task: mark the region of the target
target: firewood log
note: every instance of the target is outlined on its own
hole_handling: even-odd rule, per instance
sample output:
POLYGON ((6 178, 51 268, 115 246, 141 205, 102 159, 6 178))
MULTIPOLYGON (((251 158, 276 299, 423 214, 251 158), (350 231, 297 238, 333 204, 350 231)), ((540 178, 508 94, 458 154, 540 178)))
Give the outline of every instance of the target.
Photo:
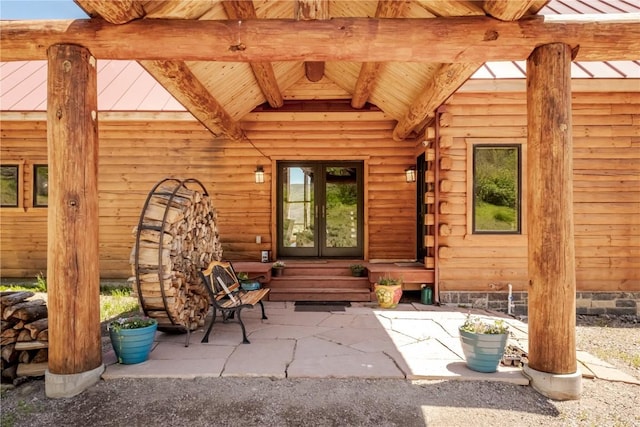
POLYGON ((18 362, 24 364, 30 363, 31 362, 32 356, 30 352, 28 351, 20 351, 18 355, 18 362))
POLYGON ((48 329, 47 329, 38 333, 38 335, 36 338, 37 341, 48 341, 48 329))
POLYGON ((2 377, 7 379, 11 381, 15 380, 17 376, 17 372, 18 364, 14 364, 10 366, 4 367, 3 368, 1 372, 2 377))
POLYGON ((34 293, 29 291, 6 291, 1 293, 0 300, 0 306, 3 312, 6 307, 7 307, 21 302, 35 295, 34 293))
POLYGON ((37 350, 45 348, 48 348, 48 342, 44 341, 39 341, 35 341, 21 342, 17 342, 15 345, 15 351, 32 350, 37 350))
POLYGON ((25 342, 32 341, 31 335, 30 331, 26 329, 23 329, 19 331, 19 334, 17 338, 17 342, 25 342))
POLYGON ((17 303, 10 306, 4 309, 2 313, 2 318, 6 320, 13 316, 18 319, 27 320, 36 320, 39 318, 46 317, 46 304, 44 300, 38 299, 39 300, 34 300, 17 303), (34 316, 40 313, 42 307, 44 307, 44 316, 37 317, 32 319, 28 317, 23 317, 25 312, 33 311, 34 316), (17 315, 15 313, 22 310, 22 314, 17 315), (27 310, 23 310, 23 308, 27 310))
POLYGON ((36 351, 31 361, 31 363, 39 363, 48 361, 48 349, 44 348, 36 351))
POLYGON ((16 344, 12 343, 2 346, 2 347, 0 351, 1 356, 3 360, 10 364, 16 362, 18 353, 15 349, 15 345, 16 344))
POLYGON ((45 372, 48 367, 48 362, 43 362, 39 363, 18 364, 17 367, 17 373, 16 371, 17 376, 41 376, 45 375, 45 372))
POLYGON ((40 332, 48 328, 48 318, 43 318, 27 324, 23 327, 28 330, 32 339, 35 340, 40 332))

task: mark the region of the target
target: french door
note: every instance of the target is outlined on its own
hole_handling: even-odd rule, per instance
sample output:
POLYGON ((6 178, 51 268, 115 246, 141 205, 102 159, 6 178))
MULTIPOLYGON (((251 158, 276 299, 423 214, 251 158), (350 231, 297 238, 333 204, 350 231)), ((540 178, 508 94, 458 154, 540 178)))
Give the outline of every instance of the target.
POLYGON ((277 212, 278 257, 344 257, 361 258, 363 254, 363 162, 346 161, 342 162, 284 162, 278 162, 277 212))

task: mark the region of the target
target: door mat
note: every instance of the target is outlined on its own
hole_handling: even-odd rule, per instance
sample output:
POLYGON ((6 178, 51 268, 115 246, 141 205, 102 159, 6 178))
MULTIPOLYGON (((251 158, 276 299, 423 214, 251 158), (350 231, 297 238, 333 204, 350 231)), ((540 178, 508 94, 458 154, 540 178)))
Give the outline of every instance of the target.
POLYGON ((294 311, 299 312, 324 312, 341 311, 345 311, 345 308, 351 306, 350 302, 336 301, 297 301, 295 303, 295 307, 294 311))

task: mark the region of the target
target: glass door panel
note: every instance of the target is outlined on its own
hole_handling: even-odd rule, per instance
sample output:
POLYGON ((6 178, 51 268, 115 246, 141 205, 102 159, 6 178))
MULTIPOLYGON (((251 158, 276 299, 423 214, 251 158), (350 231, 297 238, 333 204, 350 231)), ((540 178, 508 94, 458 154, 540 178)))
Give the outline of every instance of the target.
POLYGON ((358 167, 349 165, 323 166, 324 185, 322 210, 324 223, 321 249, 324 256, 358 256, 361 230, 360 221, 361 216, 359 198, 360 191, 358 167))
POLYGON ((280 167, 280 182, 279 186, 281 200, 279 204, 279 236, 280 248, 279 253, 283 256, 317 256, 317 237, 315 232, 316 214, 317 210, 315 196, 315 171, 313 167, 297 166, 286 166, 280 167))
POLYGON ((362 221, 363 215, 362 162, 329 163, 325 162, 306 162, 302 163, 282 162, 278 166, 278 202, 277 206, 278 224, 278 253, 280 257, 361 257, 363 252, 363 240, 362 221))

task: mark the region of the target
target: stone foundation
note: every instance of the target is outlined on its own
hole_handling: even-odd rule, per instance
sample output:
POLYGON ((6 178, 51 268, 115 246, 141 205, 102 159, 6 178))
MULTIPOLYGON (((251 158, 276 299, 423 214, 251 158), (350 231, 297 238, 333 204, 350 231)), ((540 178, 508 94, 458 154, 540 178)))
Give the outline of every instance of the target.
MULTIPOLYGON (((576 292, 576 315, 633 315, 640 316, 640 292, 576 292)), ((504 292, 453 292, 441 291, 440 296, 441 303, 473 308, 481 308, 508 313, 508 293, 504 292)), ((516 316, 527 315, 528 309, 528 294, 524 292, 513 292, 512 314, 516 316)))

